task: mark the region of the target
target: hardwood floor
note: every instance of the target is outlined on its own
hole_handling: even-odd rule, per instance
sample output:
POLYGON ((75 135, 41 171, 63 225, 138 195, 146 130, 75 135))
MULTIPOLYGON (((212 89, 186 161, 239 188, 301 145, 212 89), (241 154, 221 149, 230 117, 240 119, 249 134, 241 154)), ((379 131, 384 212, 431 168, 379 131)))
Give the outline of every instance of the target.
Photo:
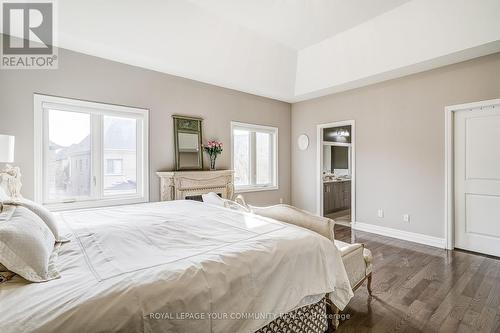
POLYGON ((340 323, 339 332, 500 332, 500 259, 459 251, 450 251, 363 232, 353 231, 348 227, 335 225, 335 238, 347 242, 362 242, 372 251, 374 258, 374 269, 372 285, 374 295, 370 298, 365 285, 356 290, 355 295, 343 313, 350 315, 350 319, 340 323))

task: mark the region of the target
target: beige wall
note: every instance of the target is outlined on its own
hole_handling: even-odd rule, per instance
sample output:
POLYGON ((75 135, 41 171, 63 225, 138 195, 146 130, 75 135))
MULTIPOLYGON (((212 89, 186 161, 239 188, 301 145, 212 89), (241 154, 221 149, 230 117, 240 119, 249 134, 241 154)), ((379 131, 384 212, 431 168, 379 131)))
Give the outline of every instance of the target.
POLYGON ((298 103, 292 105, 292 204, 311 211, 316 211, 316 124, 354 119, 356 123, 356 177, 357 221, 444 238, 444 106, 496 98, 500 98, 500 53, 458 64, 346 92, 298 103), (312 141, 307 151, 298 151, 295 142, 300 133, 306 133, 312 141), (410 224, 402 222, 402 214, 411 214, 410 224), (384 208, 385 218, 377 218, 377 208, 384 208))
POLYGON ((110 61, 60 49, 59 69, 51 71, 39 70, 11 71, 0 70, 0 133, 16 135, 16 164, 22 168, 24 183, 23 193, 28 197, 33 196, 33 93, 38 93, 146 108, 150 109, 150 191, 152 200, 158 200, 159 185, 155 172, 159 170, 169 170, 174 167, 173 152, 172 113, 204 117, 204 139, 217 138, 226 143, 226 149, 218 161, 218 168, 230 168, 230 124, 231 120, 279 127, 279 190, 245 194, 250 202, 258 205, 277 203, 280 199, 311 211, 316 210, 316 124, 351 119, 356 120, 357 142, 357 221, 370 223, 443 238, 444 198, 444 106, 500 97, 500 54, 493 55, 427 72, 350 91, 294 104, 290 108, 289 104, 110 61), (307 151, 298 151, 296 144, 297 135, 306 132, 312 141, 307 151), (384 208, 386 218, 378 219, 376 214, 378 208, 384 208), (411 214, 411 223, 402 223, 402 214, 411 214))
POLYGON ((159 184, 155 172, 161 170, 170 170, 174 168, 173 149, 173 126, 171 115, 176 114, 198 116, 204 118, 204 139, 219 138, 227 147, 216 163, 219 169, 230 168, 230 124, 232 120, 279 127, 279 190, 245 194, 249 202, 256 204, 278 203, 281 197, 286 202, 290 202, 290 104, 197 82, 65 50, 59 50, 59 70, 0 70, 0 134, 16 135, 15 164, 21 167, 24 185, 22 193, 30 199, 33 195, 33 93, 37 93, 145 108, 150 109, 150 188, 151 200, 159 200, 159 184))

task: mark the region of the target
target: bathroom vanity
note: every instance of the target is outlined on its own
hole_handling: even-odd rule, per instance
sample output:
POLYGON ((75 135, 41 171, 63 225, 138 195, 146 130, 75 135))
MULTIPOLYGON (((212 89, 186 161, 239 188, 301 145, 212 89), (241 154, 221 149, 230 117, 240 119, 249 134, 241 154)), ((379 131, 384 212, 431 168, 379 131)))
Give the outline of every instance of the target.
POLYGON ((323 207, 325 215, 344 210, 347 210, 351 208, 351 179, 336 179, 334 180, 325 180, 323 183, 323 207))

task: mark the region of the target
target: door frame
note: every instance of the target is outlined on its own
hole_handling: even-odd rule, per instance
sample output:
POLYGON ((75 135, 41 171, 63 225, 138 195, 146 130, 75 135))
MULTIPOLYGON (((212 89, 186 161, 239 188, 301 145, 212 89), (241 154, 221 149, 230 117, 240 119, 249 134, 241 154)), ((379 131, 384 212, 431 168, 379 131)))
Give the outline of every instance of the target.
POLYGON ((454 234, 455 228, 454 209, 454 156, 454 112, 461 111, 471 111, 478 108, 488 107, 500 104, 500 99, 492 99, 483 101, 454 105, 445 107, 445 192, 444 200, 445 202, 445 221, 444 225, 445 239, 445 248, 449 250, 454 249, 454 234))
POLYGON ((335 122, 319 124, 317 126, 317 147, 316 178, 316 196, 317 200, 316 209, 317 215, 323 216, 323 208, 322 171, 323 149, 323 136, 322 130, 331 127, 351 126, 351 199, 351 226, 355 225, 356 217, 356 165, 355 142, 356 142, 355 120, 344 120, 335 122))

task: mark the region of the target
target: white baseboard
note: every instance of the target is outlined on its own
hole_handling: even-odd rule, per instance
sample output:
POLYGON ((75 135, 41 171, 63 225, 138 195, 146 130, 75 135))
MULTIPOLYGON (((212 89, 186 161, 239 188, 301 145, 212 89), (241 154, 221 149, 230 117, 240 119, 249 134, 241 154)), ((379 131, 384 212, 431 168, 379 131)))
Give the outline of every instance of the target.
POLYGON ((352 229, 373 233, 380 235, 399 239, 413 242, 431 246, 441 248, 446 248, 446 243, 444 238, 440 238, 417 233, 410 232, 376 225, 358 222, 352 223, 352 229))

